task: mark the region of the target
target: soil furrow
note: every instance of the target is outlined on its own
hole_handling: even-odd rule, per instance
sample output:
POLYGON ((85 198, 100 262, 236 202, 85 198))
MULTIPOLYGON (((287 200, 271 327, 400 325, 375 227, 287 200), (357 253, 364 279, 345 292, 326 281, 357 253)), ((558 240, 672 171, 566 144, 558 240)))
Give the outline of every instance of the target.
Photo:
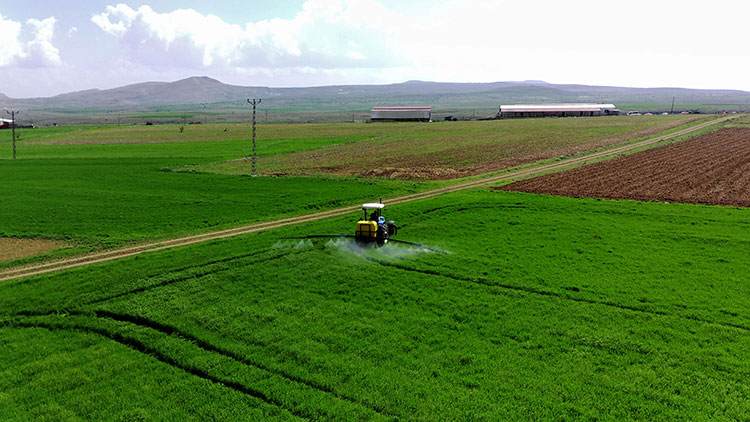
POLYGON ((750 174, 746 171, 750 162, 750 128, 726 128, 690 140, 562 172, 517 182, 495 189, 580 197, 596 197, 612 199, 630 199, 646 201, 661 201, 750 207, 750 192, 746 189, 750 182, 750 174))

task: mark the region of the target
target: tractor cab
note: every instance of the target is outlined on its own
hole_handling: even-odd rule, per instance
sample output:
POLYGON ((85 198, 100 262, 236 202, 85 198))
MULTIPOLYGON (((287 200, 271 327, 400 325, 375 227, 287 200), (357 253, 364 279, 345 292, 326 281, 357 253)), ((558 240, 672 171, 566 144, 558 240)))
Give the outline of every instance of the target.
POLYGON ((379 246, 385 245, 390 237, 396 235, 398 229, 393 221, 386 221, 382 214, 384 204, 380 203, 367 203, 362 205, 363 217, 357 223, 355 233, 355 241, 358 243, 365 243, 369 244, 374 243, 379 246))

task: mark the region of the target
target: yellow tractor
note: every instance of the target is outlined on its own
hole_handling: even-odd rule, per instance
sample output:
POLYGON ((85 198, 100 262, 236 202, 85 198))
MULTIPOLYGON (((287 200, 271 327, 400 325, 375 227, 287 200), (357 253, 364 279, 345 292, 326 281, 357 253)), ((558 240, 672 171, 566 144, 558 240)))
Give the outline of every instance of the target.
POLYGON ((386 221, 382 214, 384 204, 380 203, 366 203, 362 205, 364 216, 357 222, 354 236, 356 244, 374 244, 381 246, 388 242, 389 238, 397 234, 398 228, 393 221, 386 221))
POLYGON ((391 238, 398 233, 398 228, 394 221, 386 221, 382 214, 384 203, 366 203, 362 205, 363 215, 356 224, 354 236, 345 234, 309 234, 305 236, 289 237, 285 239, 312 239, 327 238, 329 239, 354 238, 355 243, 360 246, 375 246, 380 247, 389 242, 404 244, 443 254, 447 252, 417 243, 391 238))

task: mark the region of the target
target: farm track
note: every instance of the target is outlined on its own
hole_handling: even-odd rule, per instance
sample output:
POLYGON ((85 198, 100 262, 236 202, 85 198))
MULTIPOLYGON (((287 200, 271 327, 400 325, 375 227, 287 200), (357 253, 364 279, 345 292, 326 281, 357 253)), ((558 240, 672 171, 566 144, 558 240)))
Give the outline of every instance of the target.
MULTIPOLYGON (((0 282, 85 266, 167 249, 247 234, 344 215, 358 211, 359 204, 347 207, 292 217, 212 232, 134 246, 45 263, 0 271, 0 282)), ((665 140, 689 134, 707 127, 715 125, 737 117, 729 116, 708 121, 668 134, 621 146, 562 160, 555 162, 507 172, 502 174, 422 192, 389 199, 386 201, 391 205, 400 204, 430 198, 444 194, 478 187, 490 184, 559 170, 591 160, 610 158, 623 153, 658 143, 665 140)))

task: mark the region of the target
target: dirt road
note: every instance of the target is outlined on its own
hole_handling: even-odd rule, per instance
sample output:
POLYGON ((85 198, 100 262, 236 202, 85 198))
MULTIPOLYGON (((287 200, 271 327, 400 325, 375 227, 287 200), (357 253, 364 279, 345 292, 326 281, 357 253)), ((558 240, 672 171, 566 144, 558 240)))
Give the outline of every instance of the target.
MULTIPOLYGON (((359 205, 353 205, 348 207, 238 227, 224 230, 134 246, 24 267, 0 271, 0 282, 75 268, 151 252, 213 240, 246 234, 348 214, 361 210, 359 205)), ((539 165, 428 191, 392 198, 384 201, 390 205, 400 204, 499 182, 537 175, 548 172, 562 169, 596 159, 611 158, 622 153, 657 143, 667 139, 679 137, 728 120, 738 116, 730 116, 716 119, 665 135, 652 138, 622 146, 562 160, 549 164, 539 165)))

